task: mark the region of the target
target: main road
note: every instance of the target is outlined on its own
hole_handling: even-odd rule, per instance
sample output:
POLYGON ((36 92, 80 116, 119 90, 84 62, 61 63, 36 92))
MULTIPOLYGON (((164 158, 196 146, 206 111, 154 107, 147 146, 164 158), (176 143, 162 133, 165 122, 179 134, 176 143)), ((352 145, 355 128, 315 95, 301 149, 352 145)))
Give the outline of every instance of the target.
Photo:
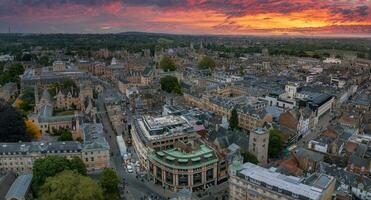
MULTIPOLYGON (((106 139, 110 146, 111 160, 112 167, 116 170, 117 174, 125 180, 125 191, 124 197, 127 199, 142 199, 146 196, 154 196, 161 197, 158 199, 168 199, 163 196, 163 192, 159 186, 156 186, 144 180, 137 179, 133 172, 132 174, 127 173, 123 165, 122 159, 120 153, 116 140, 116 135, 114 131, 111 123, 107 114, 104 104, 104 98, 101 93, 97 100, 97 105, 98 117, 103 125, 105 131, 105 135, 106 139)), ((126 112, 130 112, 127 108, 126 112)), ((133 151, 130 152, 134 153, 133 151)))

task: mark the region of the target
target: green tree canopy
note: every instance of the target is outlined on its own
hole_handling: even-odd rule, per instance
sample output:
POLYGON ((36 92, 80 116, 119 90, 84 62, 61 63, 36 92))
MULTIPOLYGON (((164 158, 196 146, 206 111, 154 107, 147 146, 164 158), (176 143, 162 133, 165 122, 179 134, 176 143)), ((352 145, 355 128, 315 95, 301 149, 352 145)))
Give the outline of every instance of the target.
POLYGON ((365 59, 363 58, 367 58, 366 57, 365 53, 357 53, 357 57, 360 58, 365 59))
POLYGON ((259 162, 258 160, 254 155, 247 151, 243 151, 241 152, 243 159, 244 164, 245 162, 249 162, 254 164, 258 164, 259 162))
POLYGON ((198 65, 199 69, 214 69, 216 67, 216 63, 215 62, 211 57, 206 56, 204 57, 199 61, 198 65))
POLYGON ((62 129, 56 134, 61 136, 58 137, 58 141, 73 141, 73 139, 71 131, 67 129, 62 129))
POLYGON ((159 64, 161 68, 165 71, 174 71, 176 70, 176 66, 175 63, 172 58, 171 58, 167 56, 163 56, 165 57, 161 57, 163 58, 161 59, 159 64))
POLYGON ((20 105, 20 109, 26 112, 31 111, 33 108, 35 103, 34 90, 33 88, 29 87, 25 87, 21 94, 20 99, 22 100, 22 104, 20 105))
POLYGON ((65 89, 70 89, 72 87, 77 88, 77 86, 73 80, 68 78, 67 78, 63 80, 62 83, 62 88, 65 89))
POLYGON ((45 181, 48 177, 52 177, 61 172, 65 170, 74 170, 83 175, 86 175, 86 168, 82 169, 86 165, 82 166, 81 163, 83 164, 80 158, 73 158, 71 161, 63 157, 59 156, 47 156, 47 157, 35 160, 33 166, 33 186, 36 190, 41 186, 43 185, 45 181), (76 161, 79 159, 81 161, 76 161))
POLYGON ((173 92, 179 94, 181 94, 182 93, 180 84, 179 83, 177 78, 173 76, 165 76, 160 79, 161 89, 169 93, 173 92))
POLYGON ((83 176, 74 171, 66 170, 53 177, 47 177, 45 184, 41 187, 39 192, 40 200, 50 200, 54 199, 67 200, 103 200, 103 194, 102 190, 96 182, 89 177, 83 176))
POLYGON ((18 77, 24 73, 24 68, 22 64, 14 63, 8 69, 4 71, 1 71, 0 76, 0 85, 3 85, 10 82, 16 82, 19 88, 20 82, 20 77, 18 77))
POLYGON ((119 197, 118 185, 120 181, 119 178, 114 170, 107 168, 103 170, 103 171, 99 181, 100 185, 102 188, 105 199, 109 200, 114 199, 118 199, 119 197))
POLYGON ((83 175, 87 175, 87 171, 86 167, 84 163, 81 159, 81 158, 74 156, 76 157, 73 157, 70 161, 69 159, 70 165, 70 169, 75 170, 80 174, 83 175))
POLYGON ((18 142, 20 141, 27 142, 31 140, 31 138, 26 132, 26 125, 23 118, 22 114, 17 111, 17 110, 7 103, 2 99, 0 99, 0 142, 18 142))
POLYGON ((238 114, 236 109, 232 109, 231 114, 231 116, 229 120, 229 125, 230 129, 232 129, 233 130, 238 129, 238 114))
POLYGON ((282 134, 283 134, 280 130, 276 129, 272 129, 269 131, 270 137, 269 135, 269 140, 268 153, 270 157, 276 157, 280 154, 283 149, 283 143, 282 134))
POLYGON ((41 56, 37 61, 37 63, 43 66, 48 66, 52 64, 50 61, 49 57, 47 56, 41 56))
POLYGON ((69 78, 65 78, 60 82, 56 82, 50 85, 48 89, 49 89, 49 91, 50 95, 54 97, 56 95, 56 91, 59 90, 63 89, 67 90, 71 90, 71 88, 77 89, 77 85, 76 84, 73 80, 69 78))

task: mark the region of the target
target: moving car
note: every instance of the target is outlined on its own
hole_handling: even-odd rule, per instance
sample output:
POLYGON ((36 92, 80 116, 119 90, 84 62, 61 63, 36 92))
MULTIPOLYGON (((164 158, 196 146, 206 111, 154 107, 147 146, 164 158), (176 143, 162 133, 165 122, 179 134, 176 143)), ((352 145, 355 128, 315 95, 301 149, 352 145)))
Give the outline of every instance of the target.
POLYGON ((133 173, 134 171, 133 170, 133 166, 129 164, 127 167, 128 174, 129 173, 133 173))

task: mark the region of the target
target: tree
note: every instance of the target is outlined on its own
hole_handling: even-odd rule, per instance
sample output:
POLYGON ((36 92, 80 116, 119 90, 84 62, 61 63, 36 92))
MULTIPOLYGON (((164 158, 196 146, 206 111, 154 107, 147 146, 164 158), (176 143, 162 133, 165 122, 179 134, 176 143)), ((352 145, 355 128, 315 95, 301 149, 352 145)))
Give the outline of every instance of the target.
POLYGON ((82 175, 86 175, 86 168, 85 170, 81 169, 81 165, 78 161, 74 160, 78 158, 73 158, 72 162, 63 157, 59 156, 46 156, 48 157, 38 159, 34 161, 33 168, 33 181, 32 179, 34 189, 36 190, 43 185, 48 177, 52 177, 61 172, 65 170, 74 170, 79 173, 82 173, 82 175))
POLYGON ((24 54, 21 59, 23 61, 31 61, 32 59, 32 55, 29 53, 25 54, 24 54))
POLYGON ((270 157, 276 157, 280 154, 283 149, 283 143, 282 134, 283 134, 280 130, 276 129, 272 129, 269 131, 270 137, 269 135, 269 140, 268 153, 270 157))
POLYGON ((99 200, 103 200, 103 194, 102 190, 96 182, 90 178, 79 174, 77 172, 66 170, 53 177, 47 178, 45 184, 41 187, 39 192, 40 200, 62 199, 81 200, 92 200, 90 199, 99 200))
POLYGON ((105 198, 105 199, 109 200, 114 199, 119 199, 118 186, 119 182, 120 182, 119 178, 114 170, 107 168, 105 169, 104 169, 100 178, 99 182, 102 188, 105 198))
POLYGON ((71 87, 76 88, 77 88, 76 84, 75 83, 72 79, 66 78, 65 78, 62 83, 62 88, 65 89, 70 89, 71 87))
POLYGON ((254 155, 247 151, 243 151, 241 152, 243 159, 244 164, 245 162, 249 162, 254 164, 258 164, 259 162, 258 160, 254 155))
POLYGON ((364 59, 366 57, 365 53, 357 53, 357 57, 360 58, 364 59))
POLYGON ((48 90, 50 94, 52 97, 56 96, 57 92, 56 94, 57 90, 60 90, 62 89, 67 90, 71 90, 71 88, 77 89, 77 85, 76 84, 72 79, 68 78, 64 78, 63 81, 59 82, 56 82, 52 84, 50 84, 48 90))
POLYGON ((71 131, 66 129, 64 129, 60 130, 60 134, 59 132, 60 136, 58 137, 58 141, 73 141, 73 139, 71 131))
POLYGON ((229 120, 229 125, 230 129, 234 130, 238 128, 238 114, 236 109, 232 109, 231 114, 231 116, 229 120))
POLYGON ((161 57, 163 58, 161 59, 159 64, 161 68, 165 71, 174 71, 176 70, 176 66, 175 63, 172 58, 171 58, 167 56, 163 56, 165 57, 161 57))
POLYGON ((30 87, 25 87, 23 90, 21 95, 19 99, 16 100, 21 100, 21 101, 18 108, 26 112, 31 111, 34 107, 35 102, 34 89, 30 87))
POLYGON ((79 174, 87 176, 85 175, 87 175, 87 171, 86 167, 84 163, 81 159, 81 158, 75 156, 69 161, 70 163, 70 168, 76 170, 79 174))
POLYGON ((312 55, 312 58, 319 59, 321 59, 321 56, 318 54, 316 53, 312 55))
POLYGON ((173 92, 179 94, 181 94, 182 93, 180 85, 177 78, 173 76, 165 76, 160 79, 161 89, 169 93, 173 92))
POLYGON ((13 82, 17 83, 17 84, 19 88, 20 83, 20 79, 19 75, 23 74, 24 72, 24 68, 22 64, 12 64, 7 70, 3 71, 1 71, 0 76, 0 85, 3 85, 9 82, 13 82))
POLYGON ((15 63, 11 65, 8 71, 10 76, 13 78, 17 78, 15 77, 18 76, 24 73, 24 69, 23 65, 18 63, 15 63))
POLYGON ((22 116, 18 111, 3 100, 0 99, 0 142, 18 142, 20 141, 27 142, 31 140, 31 137, 27 134, 26 133, 26 125, 22 116))
POLYGON ((25 121, 26 127, 26 133, 32 137, 32 138, 36 139, 40 139, 41 137, 41 131, 39 127, 33 122, 31 121, 33 120, 28 119, 25 121))
POLYGON ((51 65, 50 61, 48 56, 42 56, 38 59, 37 63, 43 66, 47 66, 51 65))
POLYGON ((211 58, 207 56, 205 56, 205 58, 204 56, 198 64, 199 69, 214 69, 216 65, 215 61, 211 58))

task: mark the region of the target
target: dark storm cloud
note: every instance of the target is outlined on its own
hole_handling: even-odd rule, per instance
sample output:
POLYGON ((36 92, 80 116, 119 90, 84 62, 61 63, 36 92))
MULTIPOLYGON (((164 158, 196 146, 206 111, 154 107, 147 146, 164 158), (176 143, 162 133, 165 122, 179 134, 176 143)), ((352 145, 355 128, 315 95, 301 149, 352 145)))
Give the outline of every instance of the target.
POLYGON ((32 6, 48 6, 46 7, 59 6, 69 4, 74 4, 90 6, 96 5, 100 5, 113 2, 118 0, 4 0, 6 1, 14 3, 19 5, 32 6))
POLYGON ((360 16, 368 16, 369 14, 369 7, 367 6, 360 6, 358 7, 357 8, 357 12, 358 12, 360 16))
POLYGON ((370 18, 369 13, 369 7, 365 5, 361 6, 360 6, 352 8, 334 8, 330 11, 335 15, 340 15, 344 21, 360 20, 365 18, 368 19, 370 18))
POLYGON ((347 3, 346 6, 338 1, 330 0, 326 1, 308 0, 293 0, 289 1, 285 0, 0 0, 0 15, 11 14, 13 12, 21 13, 22 9, 27 8, 55 8, 62 7, 66 5, 77 5, 89 7, 97 7, 108 4, 117 2, 122 4, 124 6, 134 6, 155 7, 161 9, 173 9, 177 10, 200 9, 205 9, 214 10, 224 14, 230 17, 249 15, 261 13, 279 13, 286 14, 294 12, 299 12, 308 9, 317 9, 326 8, 335 14, 339 14, 353 19, 359 17, 368 17, 370 9, 368 5, 360 5, 356 3, 347 3))

